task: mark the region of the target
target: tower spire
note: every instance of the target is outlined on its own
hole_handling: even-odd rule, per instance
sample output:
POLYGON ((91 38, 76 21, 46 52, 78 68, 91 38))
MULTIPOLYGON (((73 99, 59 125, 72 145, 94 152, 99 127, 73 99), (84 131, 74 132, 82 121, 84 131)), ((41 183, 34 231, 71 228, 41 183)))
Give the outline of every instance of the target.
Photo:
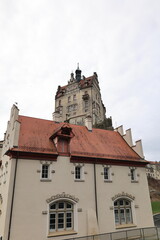
POLYGON ((79 63, 77 63, 77 70, 75 71, 76 75, 76 79, 78 82, 81 81, 81 70, 79 68, 79 63))

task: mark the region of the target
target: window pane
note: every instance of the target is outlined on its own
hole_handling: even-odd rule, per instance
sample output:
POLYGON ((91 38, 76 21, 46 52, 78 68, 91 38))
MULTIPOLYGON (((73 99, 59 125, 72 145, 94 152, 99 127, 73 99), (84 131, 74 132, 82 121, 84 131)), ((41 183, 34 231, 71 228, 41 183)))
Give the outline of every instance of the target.
POLYGON ((120 200, 119 202, 120 206, 123 206, 124 202, 123 204, 123 200, 120 200))
POLYGON ((126 206, 130 205, 129 201, 125 201, 125 205, 128 205, 126 206))
POLYGON ((115 223, 118 224, 119 224, 119 217, 118 210, 114 210, 115 216, 115 223))
POLYGON ((63 229, 64 227, 64 213, 58 213, 58 229, 63 229))
POLYGON ((72 207, 72 205, 68 203, 67 203, 66 207, 67 209, 71 209, 72 207))
POLYGON ((71 228, 72 226, 72 213, 67 213, 66 216, 66 228, 71 228))
POLYGON ((56 216, 53 212, 53 214, 50 214, 50 228, 51 230, 55 230, 55 217, 56 219, 55 215, 56 216))
POLYGON ((120 209, 120 216, 121 224, 124 224, 125 222, 125 218, 124 209, 120 209))
POLYGON ((50 209, 56 209, 56 204, 52 204, 50 207, 50 209))
POLYGON ((130 209, 126 209, 126 221, 127 223, 131 223, 132 222, 131 217, 131 213, 130 209))
POLYGON ((58 207, 60 209, 64 209, 64 202, 59 202, 58 207))

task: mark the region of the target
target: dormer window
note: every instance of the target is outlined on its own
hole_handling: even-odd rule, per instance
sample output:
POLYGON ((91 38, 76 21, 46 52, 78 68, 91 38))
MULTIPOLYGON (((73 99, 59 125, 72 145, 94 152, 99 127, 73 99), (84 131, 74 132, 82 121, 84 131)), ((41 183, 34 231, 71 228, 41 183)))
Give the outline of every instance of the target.
POLYGON ((56 130, 50 138, 53 142, 54 140, 55 145, 57 149, 57 151, 60 155, 67 156, 69 155, 70 151, 69 147, 70 141, 71 139, 74 135, 72 131, 72 129, 68 123, 65 123, 64 125, 56 130))

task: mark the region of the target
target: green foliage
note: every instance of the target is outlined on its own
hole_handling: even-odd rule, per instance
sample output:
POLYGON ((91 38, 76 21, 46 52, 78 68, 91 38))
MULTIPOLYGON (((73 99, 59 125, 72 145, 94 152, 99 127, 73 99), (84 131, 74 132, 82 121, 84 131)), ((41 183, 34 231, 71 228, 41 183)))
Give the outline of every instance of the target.
POLYGON ((151 201, 152 209, 153 214, 158 213, 160 213, 160 201, 153 201, 152 203, 151 201))
POLYGON ((97 123, 92 127, 102 129, 113 130, 112 123, 112 119, 110 118, 105 118, 105 120, 104 121, 100 123, 97 123))

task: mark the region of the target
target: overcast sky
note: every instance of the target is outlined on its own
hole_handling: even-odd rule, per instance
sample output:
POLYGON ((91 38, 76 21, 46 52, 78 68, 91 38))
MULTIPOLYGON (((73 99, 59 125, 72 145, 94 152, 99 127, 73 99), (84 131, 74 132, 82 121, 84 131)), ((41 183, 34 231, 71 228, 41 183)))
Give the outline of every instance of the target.
POLYGON ((144 154, 147 160, 152 161, 160 161, 160 41, 160 0, 0 0, 0 139, 3 139, 3 135, 6 129, 10 114, 10 109, 16 101, 21 115, 47 119, 52 119, 52 113, 54 110, 54 98, 58 85, 66 85, 70 77, 71 71, 75 71, 78 61, 83 74, 87 77, 97 71, 101 90, 102 98, 107 110, 107 117, 112 116, 114 128, 122 124, 125 129, 131 128, 134 141, 142 139, 144 154))

